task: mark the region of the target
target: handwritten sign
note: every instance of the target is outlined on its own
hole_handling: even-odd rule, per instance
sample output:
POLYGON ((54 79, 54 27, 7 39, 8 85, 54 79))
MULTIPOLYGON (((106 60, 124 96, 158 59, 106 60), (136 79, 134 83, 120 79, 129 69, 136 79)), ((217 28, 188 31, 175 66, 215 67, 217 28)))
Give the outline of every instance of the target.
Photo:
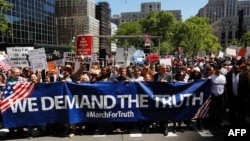
POLYGON ((7 47, 6 49, 9 60, 15 67, 28 67, 30 66, 27 57, 28 59, 28 52, 29 50, 33 50, 35 48, 33 47, 7 47))
POLYGON ((29 50, 28 53, 29 57, 28 57, 30 65, 33 71, 42 70, 47 69, 48 68, 46 56, 45 49, 43 48, 37 48, 39 49, 29 50))

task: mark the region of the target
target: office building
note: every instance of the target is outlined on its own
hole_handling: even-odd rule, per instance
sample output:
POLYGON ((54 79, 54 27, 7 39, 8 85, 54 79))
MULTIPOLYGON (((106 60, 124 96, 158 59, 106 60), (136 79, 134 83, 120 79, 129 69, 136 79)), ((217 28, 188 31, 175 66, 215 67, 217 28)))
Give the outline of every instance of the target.
POLYGON ((0 42, 3 43, 11 44, 13 43, 17 44, 36 43, 49 44, 53 44, 55 40, 55 28, 54 24, 55 10, 54 8, 55 4, 55 0, 29 0, 28 2, 23 0, 6 0, 9 2, 13 4, 13 8, 5 13, 4 14, 6 15, 8 19, 11 23, 12 28, 11 29, 11 33, 6 35, 0 35, 0 42))
POLYGON ((250 23, 249 19, 250 13, 250 1, 248 0, 209 0, 207 4, 202 8, 199 11, 197 15, 201 17, 206 17, 210 18, 210 22, 213 28, 213 30, 214 34, 218 37, 222 47, 227 47, 233 39, 237 39, 239 35, 239 14, 240 10, 243 10, 243 24, 242 22, 243 32, 245 32, 250 31, 250 23))
POLYGON ((109 37, 111 34, 111 24, 110 20, 111 14, 111 10, 109 6, 109 3, 105 2, 99 2, 96 6, 96 19, 100 21, 99 26, 100 24, 100 31, 99 33, 100 41, 99 45, 100 49, 104 49, 105 50, 105 54, 107 54, 111 53, 111 46, 110 37, 109 37))
MULTIPOLYGON (((150 14, 152 12, 157 12, 161 11, 161 3, 159 2, 148 2, 146 3, 141 3, 141 11, 137 12, 122 12, 121 15, 115 15, 111 18, 111 22, 117 24, 118 27, 122 24, 129 22, 132 22, 139 21, 139 19, 143 18, 150 14)), ((165 10, 172 13, 173 13, 176 19, 178 20, 182 18, 180 10, 165 10)))
POLYGON ((99 36, 99 22, 100 21, 95 18, 95 5, 94 0, 56 0, 55 6, 56 14, 56 26, 57 44, 60 44, 75 45, 76 37, 77 35, 86 34, 92 34, 93 36, 93 53, 95 53, 99 51, 99 38, 96 36, 99 36))

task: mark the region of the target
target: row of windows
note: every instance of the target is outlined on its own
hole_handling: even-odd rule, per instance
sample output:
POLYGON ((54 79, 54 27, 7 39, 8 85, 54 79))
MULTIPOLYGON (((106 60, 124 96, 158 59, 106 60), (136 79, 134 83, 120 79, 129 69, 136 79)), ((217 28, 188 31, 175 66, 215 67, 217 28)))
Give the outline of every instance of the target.
MULTIPOLYGON (((64 6, 68 6, 73 5, 71 6, 79 5, 87 5, 87 1, 81 0, 57 0, 56 3, 56 5, 64 6)), ((83 7, 85 6, 81 6, 83 7)))
POLYGON ((54 28, 54 26, 53 25, 41 24, 35 24, 31 22, 28 26, 28 24, 14 24, 12 25, 13 29, 20 29, 24 30, 33 29, 49 29, 50 30, 54 28))
POLYGON ((53 41, 49 40, 44 40, 47 38, 43 37, 44 38, 40 37, 37 37, 36 40, 31 40, 23 38, 10 38, 5 40, 4 42, 13 43, 35 43, 33 42, 37 43, 52 44, 53 44, 53 41))
POLYGON ((40 21, 53 20, 54 16, 55 15, 43 15, 40 13, 35 13, 25 14, 21 14, 17 12, 15 12, 7 14, 10 18, 11 21, 17 21, 21 19, 29 19, 36 20, 40 21))
POLYGON ((9 36, 2 36, 3 43, 4 42, 11 43, 45 43, 52 44, 54 43, 55 29, 54 25, 55 9, 54 10, 56 0, 7 0, 15 6, 9 11, 5 13, 7 17, 12 23, 12 34, 9 36))
POLYGON ((44 13, 48 14, 51 13, 55 13, 55 11, 54 7, 44 4, 40 5, 36 5, 38 6, 31 5, 27 5, 24 7, 20 5, 15 5, 11 10, 11 11, 22 12, 19 14, 33 14, 30 12, 40 13, 44 13))
POLYGON ((7 37, 0 38, 2 40, 0 40, 1 42, 14 43, 42 43, 53 44, 54 37, 49 35, 38 35, 34 36, 34 37, 33 39, 30 35, 30 38, 26 38, 27 37, 23 36, 19 35, 21 36, 15 37, 5 38, 7 37), (24 37, 25 37, 25 38, 21 38, 24 37))
POLYGON ((14 37, 18 38, 19 37, 23 37, 28 38, 32 36, 30 35, 34 36, 41 35, 47 36, 51 36, 52 34, 51 33, 53 32, 49 32, 42 30, 39 32, 30 31, 30 32, 19 30, 15 30, 11 33, 13 33, 14 37))
POLYGON ((38 4, 38 6, 43 4, 54 5, 55 4, 55 0, 8 0, 9 2, 15 5, 20 5, 24 7, 24 6, 29 5, 33 5, 37 6, 38 4))

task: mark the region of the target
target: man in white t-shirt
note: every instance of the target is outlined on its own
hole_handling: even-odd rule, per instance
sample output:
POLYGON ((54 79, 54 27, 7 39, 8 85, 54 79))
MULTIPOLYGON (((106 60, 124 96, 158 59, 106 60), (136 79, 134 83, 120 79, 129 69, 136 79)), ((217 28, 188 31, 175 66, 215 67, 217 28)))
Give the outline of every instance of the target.
MULTIPOLYGON (((209 113, 210 121, 215 122, 215 124, 219 127, 221 127, 222 119, 223 121, 224 109, 225 102, 224 99, 224 93, 226 82, 226 77, 221 72, 221 66, 214 66, 214 74, 210 76, 211 82, 211 96, 210 111, 209 113)), ((213 124, 212 122, 211 124, 213 124)))

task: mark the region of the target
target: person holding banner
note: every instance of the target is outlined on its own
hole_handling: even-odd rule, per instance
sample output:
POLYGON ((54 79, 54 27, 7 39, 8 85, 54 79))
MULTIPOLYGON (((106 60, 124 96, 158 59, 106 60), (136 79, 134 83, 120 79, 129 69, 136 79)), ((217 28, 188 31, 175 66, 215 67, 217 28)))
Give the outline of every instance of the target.
MULTIPOLYGON (((34 136, 38 136, 42 135, 43 129, 44 129, 42 125, 41 127, 40 125, 38 126, 28 126, 28 137, 31 138, 34 136)), ((36 73, 32 73, 30 76, 30 79, 29 77, 28 82, 35 83, 36 83, 36 84, 41 82, 40 79, 40 78, 36 73)))
MULTIPOLYGON (((117 81, 122 82, 128 83, 130 80, 130 79, 127 75, 127 69, 125 67, 121 67, 120 66, 119 71, 118 77, 113 80, 115 82, 119 82, 117 81)), ((114 129, 113 131, 117 133, 124 133, 126 130, 129 124, 125 122, 126 123, 118 122, 114 122, 113 125, 114 129)))
MULTIPOLYGON (((193 67, 191 72, 190 74, 190 78, 189 76, 188 82, 191 83, 195 81, 203 79, 202 78, 202 74, 199 67, 198 66, 194 66, 196 67, 193 67)), ((198 129, 201 129, 201 121, 204 121, 200 118, 196 118, 196 125, 198 129)), ((189 128, 191 121, 191 119, 188 119, 186 122, 186 123, 189 128)))
MULTIPOLYGON (((141 69, 139 67, 135 67, 133 71, 133 74, 132 81, 138 82, 139 81, 143 81, 144 79, 142 75, 141 77, 141 69)), ((144 74, 145 76, 145 73, 144 74)))
POLYGON ((87 73, 83 74, 81 74, 80 79, 79 77, 78 83, 85 82, 89 82, 90 80, 89 75, 88 77, 87 73))
POLYGON ((155 73, 154 76, 154 81, 165 82, 171 82, 173 80, 173 76, 171 72, 171 67, 170 65, 162 64, 161 63, 159 70, 159 72, 155 73))
POLYGON ((125 82, 129 82, 131 80, 127 75, 127 69, 124 67, 120 67, 119 69, 119 73, 117 78, 114 79, 115 82, 120 81, 125 82))
MULTIPOLYGON (((113 82, 113 80, 110 76, 110 72, 111 73, 108 69, 108 67, 103 67, 102 66, 101 71, 100 75, 98 70, 98 74, 100 76, 96 79, 97 81, 106 82, 113 82)), ((112 131, 112 125, 108 122, 98 122, 97 127, 100 134, 104 134, 109 133, 112 131)), ((92 129, 95 125, 91 124, 92 123, 87 123, 91 126, 92 125, 92 129)))
MULTIPOLYGON (((63 68, 62 66, 63 76, 63 77, 61 81, 64 82, 77 82, 77 80, 83 72, 84 68, 85 68, 84 63, 83 65, 81 62, 80 67, 75 73, 74 71, 72 67, 73 66, 67 65, 66 64, 63 68)), ((69 131, 68 137, 70 137, 71 138, 75 136, 76 124, 70 124, 66 123, 65 126, 68 129, 65 131, 69 131)), ((81 58, 82 60, 84 59, 82 58, 81 58)))
MULTIPOLYGON (((173 82, 180 83, 187 83, 189 82, 185 81, 185 71, 183 70, 178 70, 174 77, 174 78, 173 82)), ((173 123, 175 130, 177 130, 183 132, 181 128, 181 121, 179 120, 175 121, 173 121, 173 123)))
POLYGON ((153 81, 153 75, 155 75, 151 72, 146 72, 148 73, 145 73, 143 77, 143 81, 146 82, 153 81))
MULTIPOLYGON (((3 87, 7 86, 6 85, 6 78, 7 78, 5 73, 1 72, 3 73, 0 73, 0 103, 2 101, 3 97, 3 87)), ((2 124, 2 113, 0 116, 0 121, 2 124)), ((1 129, 1 125, 0 127, 1 129)))
MULTIPOLYGON (((26 79, 21 76, 20 77, 21 71, 22 70, 16 67, 12 67, 14 68, 11 68, 9 77, 7 79, 6 83, 12 85, 16 85, 18 83, 22 83, 27 82, 27 79, 26 79)), ((9 133, 7 134, 8 138, 10 135, 10 137, 23 136, 24 134, 24 132, 23 127, 19 127, 15 128, 11 128, 9 129, 9 133), (17 132, 14 131, 16 130, 17 132)))
POLYGON ((101 70, 101 74, 99 78, 98 76, 98 81, 113 81, 113 78, 110 77, 111 72, 109 71, 108 67, 102 67, 101 70))
MULTIPOLYGON (((169 65, 164 64, 160 64, 159 72, 155 73, 154 76, 154 81, 163 82, 171 82, 173 80, 173 76, 171 72, 171 66, 169 65)), ((168 134, 168 120, 164 121, 160 121, 160 127, 163 131, 164 136, 167 136, 168 134)))
POLYGON ((220 128, 223 120, 224 112, 225 101, 224 98, 224 91, 226 83, 226 77, 222 74, 220 70, 221 70, 221 66, 217 66, 219 65, 215 66, 214 67, 214 74, 209 77, 211 80, 211 100, 209 112, 209 116, 211 123, 215 121, 216 125, 220 128))

